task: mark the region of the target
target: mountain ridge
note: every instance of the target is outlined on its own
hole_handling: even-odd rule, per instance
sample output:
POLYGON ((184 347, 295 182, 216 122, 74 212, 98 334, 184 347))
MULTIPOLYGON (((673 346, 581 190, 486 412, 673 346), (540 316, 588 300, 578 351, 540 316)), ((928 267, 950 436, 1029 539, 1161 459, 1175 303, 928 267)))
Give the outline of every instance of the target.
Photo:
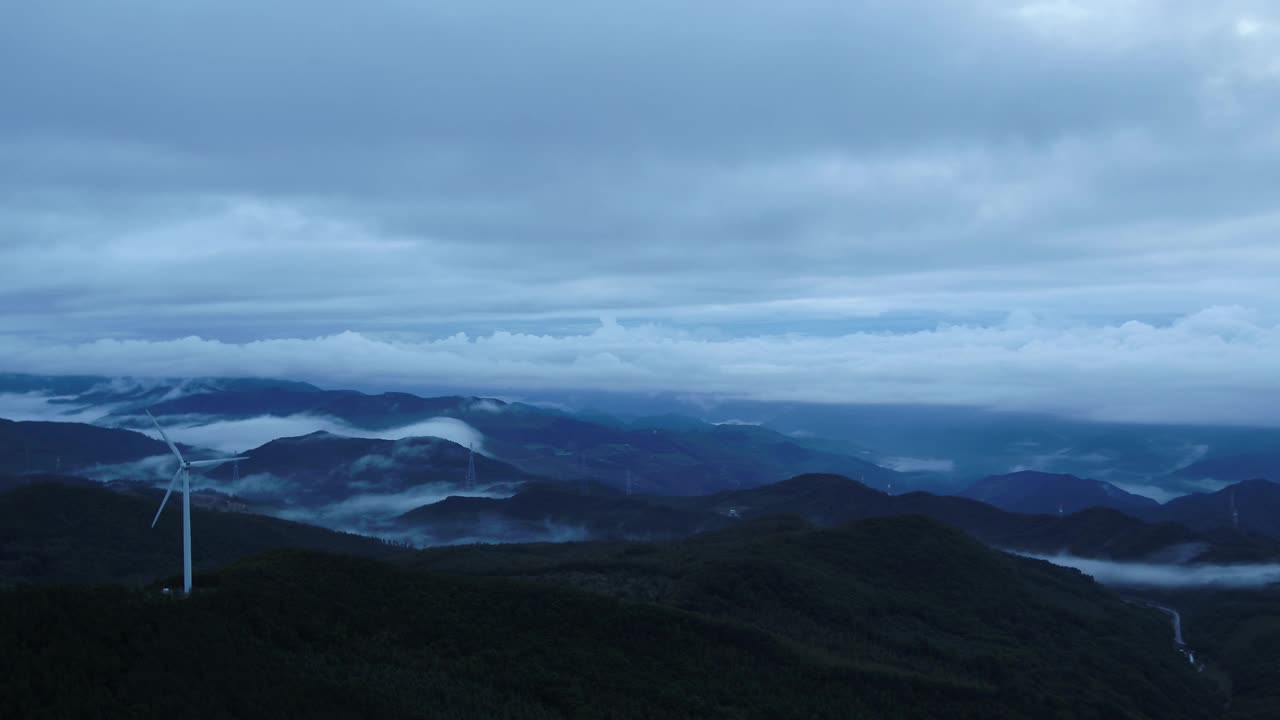
POLYGON ((1160 505, 1155 500, 1125 491, 1108 482, 1083 478, 1074 475, 1025 470, 980 479, 958 494, 962 496, 981 501, 1009 511, 1037 514, 1072 513, 1091 507, 1105 507, 1140 515, 1151 511, 1160 505))

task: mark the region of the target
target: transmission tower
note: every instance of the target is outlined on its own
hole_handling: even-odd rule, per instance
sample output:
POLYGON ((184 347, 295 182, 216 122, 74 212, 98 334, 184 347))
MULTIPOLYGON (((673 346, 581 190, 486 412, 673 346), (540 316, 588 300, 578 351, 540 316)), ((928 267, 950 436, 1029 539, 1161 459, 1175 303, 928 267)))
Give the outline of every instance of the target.
POLYGON ((475 488, 477 481, 474 456, 474 445, 469 446, 470 452, 466 477, 464 483, 465 490, 471 491, 475 488))

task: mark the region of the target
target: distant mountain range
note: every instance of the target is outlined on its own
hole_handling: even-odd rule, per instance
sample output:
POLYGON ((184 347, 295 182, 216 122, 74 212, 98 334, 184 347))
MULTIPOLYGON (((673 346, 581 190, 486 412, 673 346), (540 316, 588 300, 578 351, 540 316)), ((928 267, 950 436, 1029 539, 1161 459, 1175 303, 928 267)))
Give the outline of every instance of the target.
MULTIPOLYGON (((479 453, 474 456, 479 482, 469 493, 486 497, 460 497, 471 451, 443 438, 369 439, 321 433, 275 440, 246 452, 247 460, 196 477, 195 487, 223 492, 225 500, 205 499, 341 529, 405 536, 427 543, 453 543, 474 540, 533 540, 679 537, 724 526, 735 519, 792 512, 824 526, 859 518, 918 513, 949 523, 994 544, 1040 552, 1071 551, 1131 558, 1168 556, 1229 559, 1264 556, 1271 550, 1240 541, 1233 532, 1280 538, 1280 486, 1267 482, 1246 483, 1211 495, 1190 495, 1163 506, 1105 483, 1071 476, 1025 472, 985 478, 964 492, 969 500, 917 493, 892 496, 833 474, 700 495, 668 496, 643 491, 632 497, 590 472, 572 479, 550 479, 479 453), (1088 532, 1065 522, 1027 521, 1028 516, 1060 514, 1069 517, 1089 507, 1119 510, 1156 526, 1091 511, 1088 532), (1157 528, 1166 521, 1177 522, 1187 533, 1157 528), (995 507, 1013 514, 993 514, 995 507)), ((173 464, 163 443, 136 432, 75 423, 0 422, 0 439, 10 451, 0 456, 8 473, 20 472, 33 463, 49 465, 50 447, 68 454, 56 460, 70 473, 79 469, 104 479, 139 480, 163 485, 173 464)), ((775 434, 752 427, 724 426, 678 433, 610 429, 552 415, 518 415, 537 428, 581 423, 600 433, 634 433, 641 448, 647 439, 696 447, 701 457, 732 453, 735 446, 756 448, 755 459, 777 448, 775 434)), ((821 455, 803 448, 779 455, 806 463, 821 455)))
POLYGON ((309 414, 333 417, 359 427, 387 429, 441 417, 458 419, 482 433, 487 454, 535 475, 571 481, 587 478, 621 488, 630 472, 633 484, 645 492, 690 495, 773 482, 798 473, 822 470, 862 477, 871 483, 907 483, 910 478, 857 458, 814 449, 768 429, 748 426, 685 424, 682 429, 614 427, 530 406, 489 399, 456 397, 422 398, 400 392, 373 396, 345 391, 308 391, 282 390, 262 392, 220 392, 189 396, 157 404, 152 411, 160 415, 195 415, 231 418, 309 414))
MULTIPOLYGON (((468 449, 448 440, 432 437, 413 437, 396 440, 345 437, 319 431, 306 436, 281 438, 245 452, 238 469, 229 465, 220 466, 206 475, 247 500, 263 504, 314 506, 340 502, 360 495, 400 493, 412 487, 435 483, 462 490, 472 453, 468 449), (240 487, 234 487, 233 478, 239 474, 240 487)), ((478 476, 484 483, 473 490, 508 494, 521 484, 537 478, 512 466, 477 453, 473 457, 478 476)))
POLYGON ((1216 455, 1191 464, 1171 474, 1171 478, 1194 482, 1211 481, 1221 483, 1234 483, 1255 479, 1265 479, 1280 483, 1280 450, 1271 450, 1235 455, 1216 455))
MULTIPOLYGON (((438 527, 438 537, 456 540, 475 536, 464 516, 498 518, 519 537, 592 537, 639 532, 638 537, 676 535, 715 525, 698 504, 703 497, 729 492, 746 509, 759 502, 785 513, 787 504, 765 501, 778 482, 802 474, 824 473, 857 479, 869 487, 901 493, 928 484, 929 473, 897 472, 831 449, 832 440, 801 439, 748 423, 709 424, 686 416, 659 414, 620 419, 598 413, 584 417, 536 406, 468 396, 421 397, 406 393, 367 394, 286 381, 217 378, 174 381, 145 381, 0 375, 0 391, 43 394, 46 403, 83 415, 95 407, 113 427, 61 422, 0 422, 0 473, 46 472, 80 474, 106 480, 167 481, 172 463, 162 442, 126 428, 151 429, 142 409, 151 408, 181 442, 184 429, 273 418, 316 418, 354 433, 433 432, 421 424, 446 419, 479 439, 476 488, 464 488, 469 449, 447 439, 407 436, 398 440, 350 437, 325 431, 276 439, 242 451, 250 459, 197 476, 196 487, 220 492, 258 509, 337 527, 370 531, 414 508, 460 493, 500 498, 536 482, 544 495, 561 485, 569 497, 590 486, 647 496, 687 496, 691 503, 666 502, 668 511, 695 514, 627 521, 596 496, 593 513, 577 507, 581 500, 539 515, 546 498, 536 493, 509 506, 475 499, 449 511, 421 511, 418 525, 438 527)), ((1223 528, 1280 537, 1280 530, 1266 515, 1268 486, 1248 490, 1236 503, 1245 509, 1230 513, 1231 493, 1188 497, 1164 506, 1105 481, 1034 470, 985 477, 958 493, 1013 513, 1069 515, 1090 508, 1110 508, 1153 523, 1171 519, 1200 532, 1223 528)), ((1274 452, 1233 457, 1211 456, 1182 469, 1180 482, 1245 475, 1270 468, 1274 452)), ((818 522, 850 517, 845 504, 810 500, 801 513, 818 522)), ((191 458, 217 456, 217 452, 183 445, 191 458)), ((849 445, 858 456, 866 449, 849 445)), ((404 527, 403 517, 390 525, 404 527)))
POLYGON ((1126 492, 1111 484, 1067 475, 1022 472, 1008 475, 985 478, 964 491, 961 495, 1013 512, 1048 514, 1071 513, 1087 508, 1109 508, 1147 521, 1177 523, 1195 531, 1232 530, 1280 539, 1280 483, 1259 479, 1244 480, 1212 493, 1195 493, 1175 498, 1162 505, 1148 498, 1126 492))
POLYGON ((102 407, 104 411, 137 412, 164 401, 189 395, 214 394, 223 392, 240 393, 268 392, 281 390, 318 391, 318 387, 306 383, 283 380, 248 378, 112 378, 100 376, 52 376, 6 373, 0 373, 0 393, 37 394, 49 397, 51 402, 69 411, 89 407, 102 407))
MULTIPOLYGON (((876 487, 956 492, 977 478, 1024 469, 1093 478, 1122 485, 1157 485, 1170 494, 1203 491, 1209 478, 1221 483, 1257 478, 1277 480, 1274 449, 1280 442, 1280 429, 1094 423, 1031 413, 1000 412, 960 407, 770 403, 703 397, 632 396, 618 393, 570 393, 568 405, 500 402, 450 393, 436 399, 404 393, 367 394, 349 390, 323 390, 311 384, 286 380, 226 378, 150 379, 0 374, 0 398, 9 393, 46 396, 52 408, 102 415, 101 423, 147 429, 141 410, 151 406, 180 424, 225 420, 310 415, 373 430, 388 430, 429 417, 455 417, 480 427, 476 412, 501 408, 504 414, 556 415, 620 433, 655 430, 679 435, 705 432, 718 422, 753 423, 784 441, 821 454, 816 463, 775 462, 784 472, 762 465, 759 483, 748 476, 744 486, 779 480, 796 473, 830 471, 863 478, 876 487), (874 463, 882 468, 833 467, 824 453, 874 463), (884 468, 904 473, 896 478, 884 474, 884 468)), ((570 438, 583 427, 546 428, 528 443, 507 436, 495 455, 534 474, 572 479, 580 473, 581 456, 600 478, 620 488, 625 463, 636 459, 611 446, 621 435, 570 438)), ((644 491, 699 493, 732 488, 700 457, 677 445, 669 462, 631 469, 636 482, 651 483, 644 491)), ((531 393, 527 397, 558 402, 567 398, 552 393, 531 393)), ((511 428, 510 417, 495 425, 511 428)), ((501 427, 483 430, 501 436, 501 427)), ((240 451, 271 438, 260 438, 240 451)))
POLYGON ((1159 503, 1149 498, 1127 492, 1110 483, 1063 474, 1054 474, 1031 471, 1020 472, 983 478, 958 494, 1013 512, 1036 514, 1056 514, 1073 513, 1089 508, 1110 508, 1138 516, 1145 516, 1159 507, 1159 503))
MULTIPOLYGON (((367 394, 346 390, 322 390, 306 383, 227 379, 203 379, 180 381, 133 381, 84 378, 46 378, 0 375, 0 390, 51 393, 49 402, 69 412, 95 408, 103 414, 98 422, 150 432, 152 423, 141 412, 148 409, 173 429, 175 438, 181 440, 183 426, 244 421, 262 417, 315 419, 378 434, 441 418, 460 421, 480 434, 486 456, 517 468, 524 474, 569 482, 596 481, 621 489, 629 482, 640 491, 659 494, 692 495, 775 482, 804 472, 838 472, 881 486, 911 487, 916 475, 897 472, 757 426, 708 424, 686 418, 658 417, 632 424, 590 421, 555 410, 485 398, 456 396, 425 398, 406 393, 367 394)), ((56 467, 36 465, 41 471, 57 471, 56 467)))
POLYGON ((454 497, 410 511, 398 518, 398 524, 427 543, 453 543, 502 538, 520 541, 555 539, 633 540, 672 539, 710 530, 731 528, 750 520, 791 515, 825 528, 866 518, 920 515, 948 524, 992 545, 1026 552, 1154 562, 1257 562, 1280 558, 1280 544, 1248 532, 1195 530, 1173 522, 1146 522, 1114 510, 1094 508, 1063 516, 1011 513, 971 499, 918 492, 892 496, 836 475, 805 475, 767 486, 698 497, 584 495, 560 486, 534 486, 502 499, 454 497))

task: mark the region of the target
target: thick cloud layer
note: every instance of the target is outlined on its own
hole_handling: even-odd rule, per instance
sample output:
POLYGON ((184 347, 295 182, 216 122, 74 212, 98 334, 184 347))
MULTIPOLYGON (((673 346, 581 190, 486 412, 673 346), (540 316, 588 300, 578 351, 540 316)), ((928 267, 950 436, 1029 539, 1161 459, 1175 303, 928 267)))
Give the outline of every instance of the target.
POLYGON ((464 383, 471 387, 573 388, 659 390, 819 402, 920 402, 987 405, 1010 409, 1045 409, 1103 420, 1243 424, 1280 422, 1280 389, 1275 382, 1275 358, 1280 357, 1280 326, 1263 324, 1253 312, 1220 307, 1158 326, 1135 322, 1100 326, 1053 326, 1022 317, 994 326, 948 325, 932 330, 896 333, 857 332, 832 336, 791 334, 738 337, 652 325, 629 326, 608 322, 591 332, 568 335, 497 333, 480 337, 458 335, 427 341, 384 339, 353 333, 318 338, 230 343, 192 337, 169 340, 106 340, 68 345, 15 341, 9 347, 19 364, 54 372, 214 375, 245 373, 359 384, 374 378, 406 385, 421 380, 464 383))
POLYGON ((1280 324, 1280 219, 1272 197, 1280 182, 1280 12, 1262 0, 1187 3, 1174 0, 964 0, 641 3, 380 2, 354 9, 292 1, 262 3, 7 3, 0 20, 0 370, 162 374, 299 374, 315 380, 596 387, 685 390, 776 397, 963 402, 1059 410, 1097 417, 1274 421, 1276 382, 1258 372, 1280 324), (592 332, 600 317, 625 325, 592 332))

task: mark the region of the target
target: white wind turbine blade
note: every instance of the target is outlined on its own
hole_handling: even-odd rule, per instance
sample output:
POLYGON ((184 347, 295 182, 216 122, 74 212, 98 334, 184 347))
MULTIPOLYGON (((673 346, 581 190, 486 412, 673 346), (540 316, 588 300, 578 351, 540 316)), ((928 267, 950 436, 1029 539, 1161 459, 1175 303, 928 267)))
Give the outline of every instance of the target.
POLYGON ((239 457, 194 461, 185 464, 191 468, 212 467, 229 462, 244 460, 248 460, 250 458, 241 456, 243 457, 239 457))
POLYGON ((176 484, 179 477, 185 468, 179 467, 171 481, 154 518, 151 527, 154 528, 176 484))
POLYGON ((146 413, 153 421, 161 436, 181 463, 185 466, 186 462, 177 447, 169 438, 153 415, 147 410, 146 413))

